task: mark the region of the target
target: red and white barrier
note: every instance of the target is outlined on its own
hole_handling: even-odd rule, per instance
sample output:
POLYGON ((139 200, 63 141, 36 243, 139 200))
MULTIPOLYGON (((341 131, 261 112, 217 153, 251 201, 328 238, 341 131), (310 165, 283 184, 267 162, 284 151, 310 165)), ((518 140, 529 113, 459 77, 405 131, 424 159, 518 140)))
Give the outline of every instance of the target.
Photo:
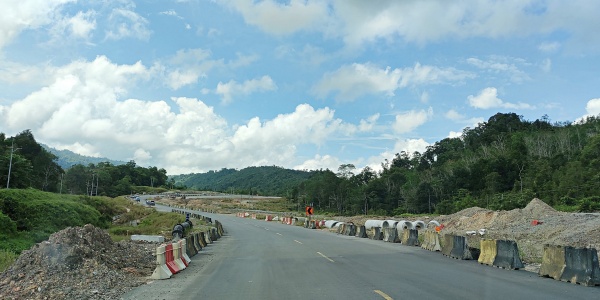
MULTIPOLYGON (((157 265, 152 275, 151 276, 152 279, 166 279, 170 278, 173 274, 166 264, 167 263, 166 258, 166 247, 165 245, 161 245, 157 247, 156 252, 156 261, 157 265)), ((172 249, 171 252, 172 254, 172 249)))
POLYGON ((172 274, 175 274, 182 270, 175 260, 175 255, 173 247, 173 244, 167 244, 165 247, 165 252, 166 264, 169 270, 170 270, 172 274))

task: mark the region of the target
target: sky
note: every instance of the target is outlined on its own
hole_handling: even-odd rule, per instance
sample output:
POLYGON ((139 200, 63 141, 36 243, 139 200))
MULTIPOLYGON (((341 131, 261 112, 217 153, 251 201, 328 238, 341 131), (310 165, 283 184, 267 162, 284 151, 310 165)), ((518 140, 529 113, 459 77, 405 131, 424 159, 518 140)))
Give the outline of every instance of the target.
POLYGON ((211 0, 148 1, 1 0, 0 25, 0 131, 11 137, 29 128, 38 142, 60 150, 67 149, 79 154, 125 161, 134 160, 139 166, 164 168, 171 175, 264 165, 304 170, 327 169, 336 171, 341 164, 353 164, 359 170, 367 166, 377 170, 397 153, 420 151, 447 137, 459 137, 465 128, 472 128, 497 113, 515 113, 532 122, 547 115, 551 122, 569 122, 600 113, 600 0, 454 0, 397 0, 393 1, 313 0, 211 0))

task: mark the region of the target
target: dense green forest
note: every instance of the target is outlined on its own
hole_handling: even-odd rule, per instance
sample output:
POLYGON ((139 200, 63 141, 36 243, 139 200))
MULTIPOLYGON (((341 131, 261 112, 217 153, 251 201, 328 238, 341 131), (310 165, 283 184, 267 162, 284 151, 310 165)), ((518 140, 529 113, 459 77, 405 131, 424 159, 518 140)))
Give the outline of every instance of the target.
POLYGON ((260 167, 249 167, 239 170, 222 168, 220 171, 210 171, 206 173, 191 174, 171 176, 171 178, 177 185, 199 190, 208 190, 237 193, 258 195, 281 196, 289 196, 292 190, 300 184, 311 177, 315 172, 292 170, 274 166, 262 166, 260 167))
POLYGON ((7 139, 4 133, 0 133, 0 184, 0 188, 33 188, 43 191, 83 195, 96 195, 113 197, 137 192, 140 186, 169 188, 174 186, 174 181, 168 181, 166 169, 154 167, 145 168, 138 165, 133 161, 124 164, 116 165, 109 162, 90 163, 86 165, 76 164, 65 170, 57 162, 59 158, 37 143, 32 133, 27 130, 7 139), (10 180, 8 175, 10 170, 10 180))
POLYGON ((531 122, 513 113, 498 113, 476 127, 464 129, 461 138, 446 138, 428 147, 424 153, 399 153, 390 161, 384 161, 380 173, 366 167, 355 175, 355 167, 350 164, 340 166, 336 173, 329 170, 321 170, 293 190, 292 201, 304 204, 312 203, 319 209, 345 214, 375 213, 384 215, 410 213, 450 213, 466 208, 476 206, 497 210, 504 210, 524 207, 532 198, 537 197, 559 209, 588 212, 600 210, 600 118, 591 117, 576 124, 568 122, 551 124, 547 117, 531 122))

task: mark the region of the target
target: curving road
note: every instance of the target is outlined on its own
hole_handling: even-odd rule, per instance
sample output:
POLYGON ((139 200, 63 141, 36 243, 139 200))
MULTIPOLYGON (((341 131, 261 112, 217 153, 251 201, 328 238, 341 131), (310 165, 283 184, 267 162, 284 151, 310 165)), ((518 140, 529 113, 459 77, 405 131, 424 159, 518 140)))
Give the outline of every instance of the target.
POLYGON ((523 271, 511 271, 480 265, 475 261, 461 261, 444 257, 439 253, 426 251, 418 247, 412 247, 339 235, 319 230, 310 230, 299 227, 257 220, 237 218, 233 216, 204 214, 222 222, 227 232, 226 236, 209 246, 193 258, 190 267, 168 280, 156 281, 136 289, 124 296, 125 299, 503 299, 600 299, 600 287, 586 287, 539 277, 534 273, 523 271))

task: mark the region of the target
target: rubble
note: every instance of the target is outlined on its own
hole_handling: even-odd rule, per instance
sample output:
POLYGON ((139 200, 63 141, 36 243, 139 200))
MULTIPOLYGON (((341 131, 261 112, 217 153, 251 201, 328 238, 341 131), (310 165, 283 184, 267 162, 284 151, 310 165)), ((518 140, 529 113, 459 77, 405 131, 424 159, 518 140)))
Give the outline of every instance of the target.
POLYGON ((157 244, 126 241, 114 243, 105 231, 89 224, 82 227, 70 227, 51 235, 48 240, 37 244, 30 249, 23 252, 11 267, 0 275, 0 299, 119 299, 120 295, 133 288, 145 283, 155 267, 154 252, 157 244))

